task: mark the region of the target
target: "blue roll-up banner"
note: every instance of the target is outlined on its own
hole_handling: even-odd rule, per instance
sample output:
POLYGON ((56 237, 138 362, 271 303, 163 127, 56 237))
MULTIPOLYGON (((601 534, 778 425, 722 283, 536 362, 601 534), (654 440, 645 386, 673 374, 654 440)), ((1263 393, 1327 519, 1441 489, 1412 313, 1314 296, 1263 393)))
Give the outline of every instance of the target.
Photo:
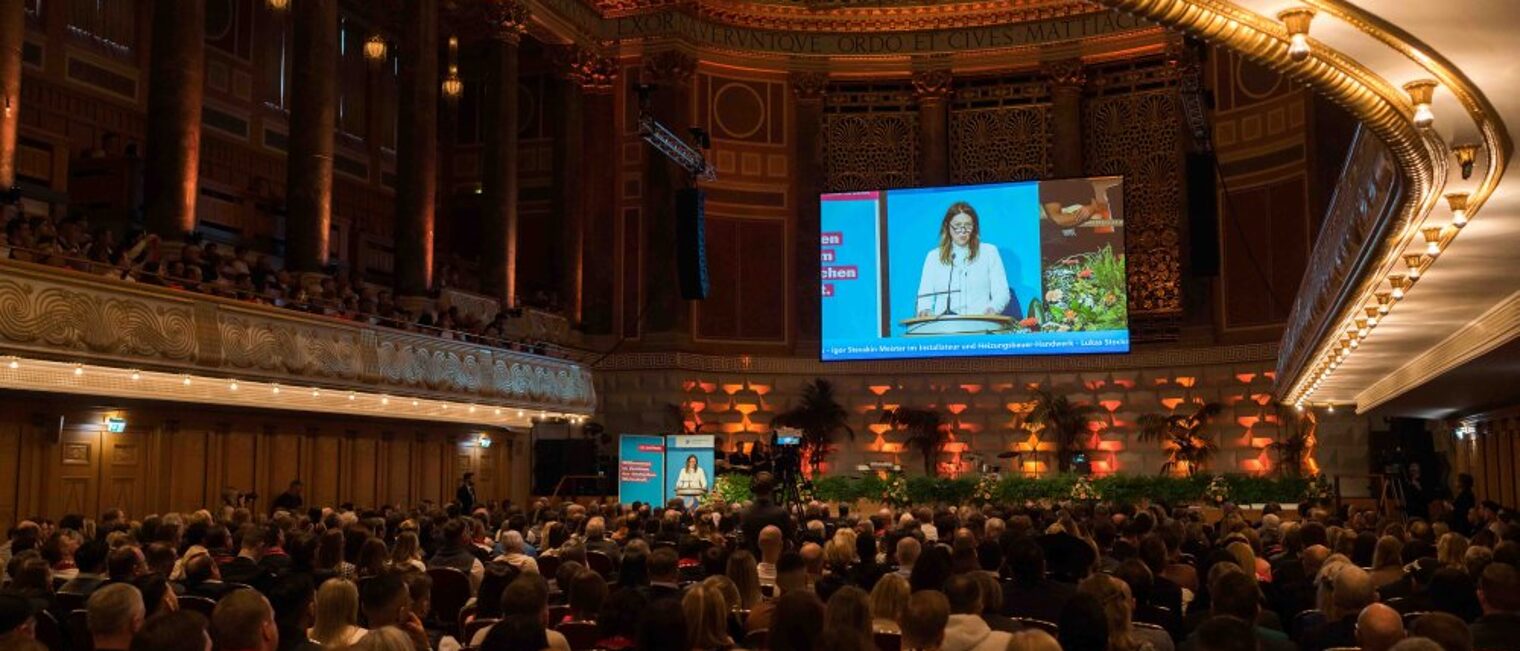
POLYGON ((667 447, 665 459, 665 500, 679 498, 690 508, 696 507, 711 489, 715 475, 715 437, 711 435, 673 435, 667 437, 667 447))
POLYGON ((657 436, 623 434, 620 439, 618 475, 619 501, 624 504, 639 502, 658 505, 664 502, 665 491, 663 478, 665 469, 665 437, 657 436))

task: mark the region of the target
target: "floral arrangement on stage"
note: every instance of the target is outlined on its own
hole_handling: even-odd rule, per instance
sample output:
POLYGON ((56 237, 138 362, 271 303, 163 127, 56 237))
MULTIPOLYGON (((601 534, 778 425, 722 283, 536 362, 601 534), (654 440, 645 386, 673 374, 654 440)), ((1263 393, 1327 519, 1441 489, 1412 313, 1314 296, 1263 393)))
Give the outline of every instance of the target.
POLYGON ((1068 256, 1044 271, 1045 296, 1032 299, 1021 326, 1032 331, 1097 331, 1122 330, 1127 327, 1127 294, 1124 254, 1115 254, 1110 245, 1098 251, 1068 256))
POLYGON ((1221 505, 1230 499, 1230 488, 1229 484, 1222 475, 1215 475, 1204 490, 1203 495, 1204 498, 1216 505, 1221 505))
POLYGON ((702 499, 702 505, 710 505, 715 503, 736 504, 749 500, 752 496, 751 486, 752 478, 747 475, 729 473, 720 475, 714 480, 713 488, 702 499))
POLYGON ((980 505, 994 501, 996 497, 1000 478, 997 473, 987 473, 979 476, 971 496, 973 503, 980 505))
POLYGON ((1335 487, 1332 481, 1323 474, 1318 474, 1309 479, 1302 497, 1303 501, 1315 504, 1326 504, 1335 498, 1335 487))
MULTIPOLYGON (((953 478, 892 473, 883 477, 871 473, 862 477, 836 476, 821 477, 813 482, 813 497, 826 502, 882 502, 889 490, 900 504, 971 504, 991 486, 990 502, 1002 504, 1022 504, 1030 501, 1051 503, 1069 500, 1080 477, 1071 473, 1056 473, 1039 477, 1006 474, 990 480, 991 475, 971 475, 953 478)), ((1257 476, 1238 474, 1184 476, 1140 474, 1113 474, 1084 480, 1104 500, 1138 503, 1144 501, 1162 502, 1171 505, 1211 503, 1204 495, 1210 484, 1218 480, 1227 487, 1229 499, 1238 504, 1273 502, 1294 505, 1310 496, 1310 478, 1286 476, 1257 476)), ((1327 482, 1312 495, 1327 495, 1333 498, 1333 485, 1327 482)), ((749 499, 747 492, 739 497, 723 497, 728 504, 749 499)))
POLYGON ((1102 499, 1102 493, 1093 484, 1090 478, 1086 475, 1077 477, 1071 488, 1069 495, 1070 499, 1078 501, 1097 501, 1102 499))
POLYGON ((884 482, 880 496, 880 500, 883 504, 893 507, 907 506, 912 503, 909 495, 907 479, 901 474, 892 474, 884 482))

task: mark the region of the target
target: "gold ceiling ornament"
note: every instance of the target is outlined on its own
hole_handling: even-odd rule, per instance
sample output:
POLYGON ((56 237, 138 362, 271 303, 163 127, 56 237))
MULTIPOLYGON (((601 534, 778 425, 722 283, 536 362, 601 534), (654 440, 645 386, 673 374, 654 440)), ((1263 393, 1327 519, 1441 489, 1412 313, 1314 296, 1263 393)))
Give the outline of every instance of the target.
POLYGON ((1421 272, 1421 267, 1426 258, 1423 253, 1410 253, 1403 256, 1404 263, 1408 270, 1408 277, 1412 279, 1417 279, 1421 272))
POLYGON ((586 92, 611 92, 617 72, 617 65, 615 60, 587 49, 572 46, 573 50, 567 63, 567 73, 570 79, 586 92))
POLYGON ((1480 146, 1474 143, 1455 144, 1451 149, 1453 154, 1460 167, 1462 178, 1464 180, 1469 180, 1474 170, 1476 159, 1480 146))
MULTIPOLYGON (((950 29, 1031 23, 1088 15, 1100 16, 1106 12, 1095 10, 1094 4, 1085 0, 966 0, 942 2, 926 2, 919 0, 840 0, 785 2, 756 2, 749 0, 699 0, 691 3, 698 15, 727 25, 781 31, 806 32, 882 33, 950 29)), ((670 0, 614 0, 605 4, 623 5, 618 8, 603 11, 604 16, 644 13, 671 6, 670 0), (646 6, 631 11, 625 6, 634 3, 646 6)))
POLYGON ((1437 256, 1441 253, 1443 244, 1442 237, 1444 233, 1444 229, 1439 226, 1433 226, 1420 229, 1426 244, 1425 254, 1433 258, 1437 256))
POLYGON ((1051 83, 1056 86, 1075 87, 1079 88, 1085 86, 1087 82, 1087 76, 1085 66, 1080 58, 1071 58, 1047 62, 1042 65, 1041 72, 1050 79, 1051 83))
POLYGON ((522 34, 526 33, 530 16, 529 6, 519 0, 493 0, 492 6, 488 9, 487 18, 494 30, 493 37, 508 43, 518 43, 522 34))
POLYGON ((1409 82, 1403 85, 1404 90, 1409 94, 1410 102, 1413 108, 1412 120, 1417 127, 1430 127, 1435 118, 1432 107, 1434 93, 1439 84, 1435 80, 1422 79, 1409 82))
POLYGON ((1469 207, 1469 194, 1465 192, 1454 192, 1444 195, 1452 216, 1452 225, 1458 228, 1462 228, 1468 223, 1469 207))
POLYGON ((363 49, 363 53, 366 59, 372 63, 379 64, 385 60, 387 53, 387 43, 383 36, 379 34, 373 34, 365 43, 363 49))
POLYGON ((1278 18, 1283 24, 1290 37, 1289 56, 1293 61, 1303 61, 1310 55, 1311 50, 1308 38, 1309 29, 1316 12, 1310 7, 1294 7, 1278 12, 1278 18))

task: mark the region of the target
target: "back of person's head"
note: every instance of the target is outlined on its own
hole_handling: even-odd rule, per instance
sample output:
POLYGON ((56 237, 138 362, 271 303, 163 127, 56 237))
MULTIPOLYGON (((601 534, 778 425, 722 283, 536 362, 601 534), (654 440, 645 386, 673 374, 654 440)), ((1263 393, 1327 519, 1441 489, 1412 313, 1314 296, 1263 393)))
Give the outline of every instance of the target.
POLYGON ((569 582, 568 599, 568 604, 572 613, 579 619, 590 621, 599 613, 608 595, 608 585, 604 578, 595 572, 588 570, 582 570, 569 582))
POLYGON ((905 536, 898 540, 895 550, 895 556, 900 566, 913 566, 917 561, 921 553, 921 543, 915 538, 911 536, 905 536))
POLYGON ((1113 575, 1128 585, 1137 602, 1145 602, 1149 600, 1154 584, 1154 575, 1148 566, 1137 558, 1130 558, 1122 562, 1114 571, 1113 575))
POLYGON ((801 555, 795 552, 786 552, 781 555, 776 564, 776 586, 783 592, 805 589, 807 584, 806 564, 801 555))
POLYGON ((1099 651, 1108 648, 1109 632, 1107 616, 1100 602, 1091 593, 1079 592, 1067 600, 1061 611, 1057 624, 1059 640, 1062 648, 1071 651, 1099 651))
MULTIPOLYGON (((347 649, 351 651, 415 651, 415 646, 407 632, 396 626, 392 625, 372 629, 368 632, 356 643, 347 649)), ((341 648, 342 646, 329 648, 341 648)))
POLYGON ((869 636, 872 631, 872 614, 870 596, 863 590, 854 586, 845 586, 837 590, 829 597, 826 607, 826 620, 825 629, 841 628, 851 630, 862 635, 869 636))
POLYGON ((636 648, 640 651, 690 651, 692 645, 688 643, 688 629, 683 608, 680 602, 673 598, 666 598, 655 601, 645 610, 639 620, 636 648))
POLYGON ((1258 640, 1253 624, 1237 617, 1229 616, 1214 616, 1200 624, 1194 636, 1195 643, 1194 647, 1195 651, 1256 651, 1258 647, 1258 640))
POLYGON ((1405 632, 1400 614, 1389 606, 1379 603, 1373 603, 1362 610, 1357 617, 1355 631, 1358 643, 1364 651, 1385 651, 1405 637, 1405 632))
POLYGON ((315 593, 315 621, 311 633, 311 638, 324 647, 341 645, 345 642, 349 627, 357 625, 359 606, 359 590, 353 582, 342 578, 335 578, 325 581, 315 593))
POLYGON ((464 543, 466 534, 469 530, 466 526, 466 521, 462 518, 451 518, 445 524, 442 530, 442 541, 446 547, 457 547, 464 543))
POLYGON ((177 610, 177 598, 164 574, 151 573, 138 576, 132 580, 131 584, 138 589, 144 604, 146 617, 151 617, 161 612, 177 610))
POLYGON ((773 525, 767 525, 758 533, 758 546, 765 562, 775 562, 776 557, 782 552, 783 534, 780 528, 773 525))
POLYGON ((910 588, 906 579, 895 572, 882 576, 870 592, 870 606, 873 617, 891 620, 895 622, 900 621, 909 601, 910 588))
POLYGON ((93 538, 83 542, 75 552, 74 558, 76 567, 82 572, 99 573, 106 571, 106 563, 110 550, 106 542, 101 539, 93 538))
POLYGON ((740 595, 741 603, 731 605, 737 608, 749 609, 755 605, 761 597, 757 563, 753 555, 747 550, 740 549, 735 551, 728 557, 725 575, 733 581, 740 595))
POLYGON ((1010 546, 1007 562, 1010 570, 1016 580, 1023 582, 1034 582, 1044 578, 1046 561, 1043 548, 1033 539, 1029 537, 1023 537, 1015 540, 1010 546))
POLYGON ((273 648, 278 639, 278 633, 272 609, 265 597, 256 590, 235 590, 222 597, 213 611, 212 620, 212 636, 218 649, 240 650, 273 648))
POLYGON ((1375 569, 1402 565, 1402 559, 1401 555, 1404 545, 1400 539, 1390 535, 1385 535, 1376 540, 1376 544, 1372 555, 1371 566, 1375 569))
POLYGON ((502 616, 525 615, 541 616, 547 607, 548 590, 545 582, 538 574, 526 573, 521 575, 508 586, 501 596, 501 608, 502 616))
POLYGON ((1062 651, 1060 643, 1048 633, 1040 629, 1030 628, 1013 633, 1007 647, 1007 651, 1062 651))
POLYGON ((96 636, 127 635, 135 633, 142 625, 146 616, 146 610, 140 591, 129 583, 114 583, 103 586, 91 593, 86 603, 87 623, 90 633, 96 636))
POLYGON ((950 605, 945 595, 937 590, 918 590, 910 596, 907 607, 900 622, 903 646, 920 649, 937 649, 943 641, 946 627, 950 613, 950 605))
POLYGON ((983 612, 982 591, 976 580, 968 574, 958 574, 951 577, 945 582, 943 591, 947 599, 952 614, 979 615, 983 612))
POLYGON ((1095 597, 1103 609, 1108 623, 1110 637, 1129 635, 1132 615, 1131 598, 1127 584, 1111 575, 1097 574, 1084 579, 1078 586, 1079 592, 1090 594, 1095 597))
POLYGON ((914 565, 909 577, 909 583, 914 592, 922 590, 942 590, 945 583, 952 574, 952 564, 949 551, 943 545, 933 545, 923 552, 914 565))
POLYGON ((1255 622, 1260 606, 1260 597, 1257 583, 1249 576, 1239 571, 1224 572, 1214 581, 1209 584, 1209 593, 1211 601, 1212 614, 1216 616, 1225 615, 1239 618, 1251 622, 1255 622))
POLYGON ((683 596, 681 606, 687 629, 687 641, 693 648, 710 649, 718 649, 733 646, 734 642, 728 634, 728 615, 730 610, 721 591, 716 587, 703 584, 698 584, 690 587, 683 596))
POLYGON ((1332 598, 1332 603, 1336 619, 1356 614, 1374 601, 1376 595, 1372 580, 1367 571, 1349 564, 1335 575, 1332 598))
POLYGON ((402 577, 396 573, 385 573, 365 580, 361 590, 360 603, 366 619, 371 626, 383 626, 403 622, 410 605, 409 592, 402 577))
POLYGON ((777 601, 769 636, 770 648, 774 651, 806 651, 813 648, 814 643, 825 625, 825 608, 814 593, 807 591, 793 591, 785 594, 777 601))
POLYGON ((276 621, 281 630, 300 631, 303 635, 309 623, 306 619, 314 608, 315 588, 311 577, 305 573, 293 572, 282 575, 276 579, 267 591, 266 596, 274 612, 276 621))
POLYGON ((1472 635, 1467 623, 1460 618, 1449 613, 1431 612, 1420 616, 1412 623, 1407 632, 1411 636, 1428 638, 1437 642, 1446 651, 1472 651, 1473 643, 1472 635))
POLYGON ((1479 582, 1478 596, 1485 612, 1501 612, 1510 613, 1520 611, 1520 574, 1515 567, 1507 563, 1493 562, 1486 566, 1479 582))
POLYGON ((109 552, 107 563, 108 575, 112 581, 128 581, 145 572, 146 566, 142 550, 135 545, 124 545, 109 552))
POLYGON ((651 581, 674 581, 678 579, 679 575, 678 571, 679 557, 676 551, 668 547, 661 547, 650 552, 647 567, 651 581))
POLYGON ((148 619, 137 633, 133 636, 130 647, 130 651, 204 651, 211 645, 208 631, 209 621, 202 615, 192 611, 178 611, 163 613, 148 619))
POLYGON ((1391 651, 1450 651, 1449 649, 1445 649, 1435 641, 1428 638, 1420 637, 1408 637, 1393 646, 1391 651))
POLYGON ((628 587, 616 591, 609 595, 596 619, 599 637, 603 638, 622 637, 632 640, 637 637, 641 615, 647 608, 647 601, 640 591, 628 587))
POLYGON ((477 590, 477 617, 484 618, 498 618, 502 592, 522 573, 515 567, 505 563, 490 563, 485 566, 485 572, 477 590))

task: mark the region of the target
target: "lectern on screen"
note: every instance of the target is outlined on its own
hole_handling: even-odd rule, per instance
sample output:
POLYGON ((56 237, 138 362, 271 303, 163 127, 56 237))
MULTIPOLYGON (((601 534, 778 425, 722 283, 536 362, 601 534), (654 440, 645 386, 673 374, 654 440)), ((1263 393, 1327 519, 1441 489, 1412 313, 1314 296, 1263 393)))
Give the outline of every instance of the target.
POLYGON ((821 247, 822 357, 823 361, 1129 352, 1122 179, 1118 177, 1091 178, 823 194, 821 198, 821 247))

